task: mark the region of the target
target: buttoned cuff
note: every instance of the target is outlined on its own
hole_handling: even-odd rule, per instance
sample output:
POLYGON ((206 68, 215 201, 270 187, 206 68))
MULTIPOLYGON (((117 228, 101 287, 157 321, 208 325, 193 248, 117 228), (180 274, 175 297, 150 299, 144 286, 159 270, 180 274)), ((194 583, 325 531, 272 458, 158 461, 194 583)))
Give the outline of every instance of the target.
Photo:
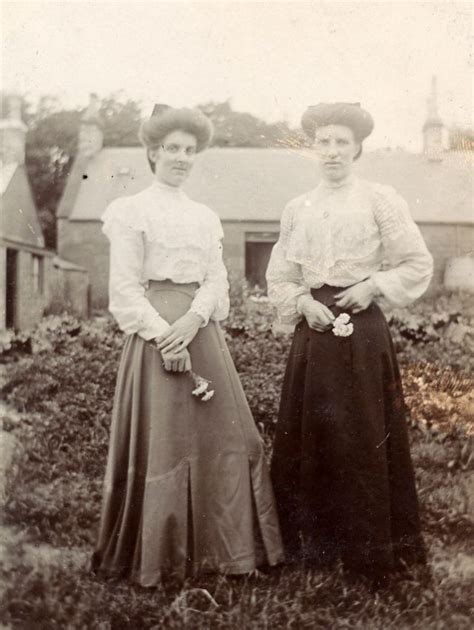
POLYGON ((314 302, 314 300, 311 294, 306 294, 301 296, 297 299, 296 306, 296 310, 299 315, 303 315, 303 310, 307 304, 308 305, 314 302))
POLYGON ((210 309, 202 305, 198 305, 196 306, 192 306, 188 311, 198 315, 203 320, 201 324, 200 325, 201 328, 207 326, 212 312, 213 311, 209 312, 210 309))
POLYGON ((159 337, 165 333, 170 327, 169 323, 163 318, 157 314, 151 321, 147 322, 145 326, 138 331, 139 336, 148 341, 149 340, 159 337))

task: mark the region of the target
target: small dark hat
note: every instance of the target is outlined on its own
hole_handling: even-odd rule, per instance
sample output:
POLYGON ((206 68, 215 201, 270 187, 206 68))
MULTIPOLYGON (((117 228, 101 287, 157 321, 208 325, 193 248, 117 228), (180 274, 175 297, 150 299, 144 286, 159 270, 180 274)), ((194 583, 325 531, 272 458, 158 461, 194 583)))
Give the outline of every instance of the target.
POLYGON ((197 146, 197 151, 200 152, 208 146, 212 138, 213 132, 213 127, 211 122, 204 113, 198 109, 180 108, 173 108, 164 104, 156 104, 153 109, 150 119, 142 123, 139 134, 140 139, 143 145, 149 149, 159 147, 166 135, 176 130, 181 130, 196 136, 197 146))
POLYGON ((301 124, 303 129, 308 136, 314 141, 316 128, 332 124, 344 125, 352 129, 355 139, 360 142, 370 135, 374 127, 374 122, 372 116, 365 110, 361 108, 360 103, 321 103, 308 107, 302 117, 301 124))

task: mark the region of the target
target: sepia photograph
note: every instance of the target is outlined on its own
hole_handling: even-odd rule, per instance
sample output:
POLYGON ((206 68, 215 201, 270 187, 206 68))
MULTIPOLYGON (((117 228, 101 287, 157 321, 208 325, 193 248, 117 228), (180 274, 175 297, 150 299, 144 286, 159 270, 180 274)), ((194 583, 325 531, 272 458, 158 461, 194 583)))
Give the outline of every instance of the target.
POLYGON ((282 0, 0 0, 0 628, 6 630, 144 630, 173 629, 468 630, 474 626, 474 236, 473 3, 449 0, 282 0))

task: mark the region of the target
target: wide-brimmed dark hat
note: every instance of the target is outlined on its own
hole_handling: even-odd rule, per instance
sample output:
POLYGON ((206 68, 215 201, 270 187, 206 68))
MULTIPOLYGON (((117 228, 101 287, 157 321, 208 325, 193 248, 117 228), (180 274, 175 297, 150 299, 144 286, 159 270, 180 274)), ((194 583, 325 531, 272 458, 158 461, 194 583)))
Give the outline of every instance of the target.
POLYGON ((374 127, 374 122, 372 116, 357 103, 321 103, 308 107, 302 117, 301 124, 304 131, 311 139, 315 138, 316 128, 332 124, 344 125, 348 127, 352 130, 357 141, 362 141, 371 133, 374 127))
POLYGON ((213 131, 213 126, 211 122, 203 112, 198 109, 180 108, 173 108, 167 105, 161 104, 156 104, 151 115, 150 119, 142 123, 139 134, 141 142, 149 149, 159 147, 166 135, 176 130, 181 130, 196 136, 197 146, 197 152, 201 151, 207 147, 212 139, 213 131))

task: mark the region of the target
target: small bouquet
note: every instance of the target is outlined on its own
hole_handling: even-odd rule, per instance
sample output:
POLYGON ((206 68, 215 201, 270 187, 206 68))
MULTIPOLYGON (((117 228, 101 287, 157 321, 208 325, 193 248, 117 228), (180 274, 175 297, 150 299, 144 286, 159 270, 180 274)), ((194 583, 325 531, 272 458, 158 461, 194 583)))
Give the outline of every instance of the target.
POLYGON ((210 400, 214 395, 215 391, 209 388, 211 381, 208 380, 192 371, 189 372, 189 373, 194 385, 194 389, 192 391, 192 395, 199 397, 201 401, 206 402, 210 400))
POLYGON ((354 326, 352 322, 350 322, 350 315, 346 313, 342 313, 333 321, 333 327, 332 331, 335 336, 339 336, 344 337, 350 336, 353 332, 354 326))

